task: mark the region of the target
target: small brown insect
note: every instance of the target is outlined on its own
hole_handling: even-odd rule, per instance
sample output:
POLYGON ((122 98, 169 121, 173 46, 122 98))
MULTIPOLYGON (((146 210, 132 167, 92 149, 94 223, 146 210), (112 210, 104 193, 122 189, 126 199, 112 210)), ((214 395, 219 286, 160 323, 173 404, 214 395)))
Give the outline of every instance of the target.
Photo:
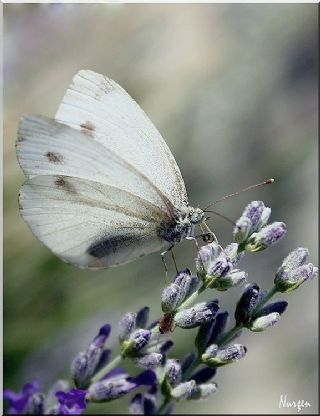
POLYGON ((163 317, 159 321, 159 332, 162 334, 164 334, 168 332, 173 332, 175 327, 174 320, 174 314, 172 313, 165 313, 163 317))

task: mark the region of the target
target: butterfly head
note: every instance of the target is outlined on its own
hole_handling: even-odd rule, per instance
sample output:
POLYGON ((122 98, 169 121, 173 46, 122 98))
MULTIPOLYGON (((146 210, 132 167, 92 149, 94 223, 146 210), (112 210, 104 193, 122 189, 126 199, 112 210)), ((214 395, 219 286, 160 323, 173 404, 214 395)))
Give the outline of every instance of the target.
POLYGON ((189 218, 190 222, 194 225, 200 224, 204 219, 204 211, 199 208, 195 208, 189 207, 189 218))

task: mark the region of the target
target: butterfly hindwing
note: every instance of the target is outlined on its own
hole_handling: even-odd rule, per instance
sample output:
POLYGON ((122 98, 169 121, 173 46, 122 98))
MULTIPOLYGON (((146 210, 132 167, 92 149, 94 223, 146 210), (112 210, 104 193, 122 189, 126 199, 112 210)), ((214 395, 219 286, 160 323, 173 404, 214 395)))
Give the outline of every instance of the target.
POLYGON ((34 234, 58 256, 65 261, 84 267, 95 268, 113 266, 125 263, 143 255, 159 250, 167 244, 158 236, 158 225, 167 218, 149 203, 136 196, 105 184, 78 178, 63 176, 42 175, 29 178, 20 190, 19 201, 21 214, 30 227, 34 234))

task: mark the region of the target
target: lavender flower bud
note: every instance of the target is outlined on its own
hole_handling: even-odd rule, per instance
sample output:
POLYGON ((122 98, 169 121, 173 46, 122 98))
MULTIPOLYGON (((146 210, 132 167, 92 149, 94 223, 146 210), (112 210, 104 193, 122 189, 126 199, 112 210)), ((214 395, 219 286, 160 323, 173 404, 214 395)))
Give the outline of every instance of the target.
POLYGON ((213 345, 207 348, 206 352, 201 356, 202 362, 209 366, 217 367, 232 363, 244 357, 247 351, 246 347, 240 344, 232 344, 219 350, 217 345, 213 345))
POLYGON ((138 393, 132 399, 129 406, 129 413, 133 415, 143 415, 145 414, 144 409, 144 403, 142 394, 138 393))
POLYGON ((278 270, 277 274, 280 273, 285 272, 289 272, 305 264, 307 259, 309 255, 309 251, 307 248, 303 248, 299 247, 290 253, 289 254, 283 261, 281 266, 278 270))
POLYGON ((221 337, 225 329, 229 319, 229 315, 227 311, 222 313, 218 313, 214 322, 214 325, 211 332, 209 343, 214 344, 219 337, 221 337))
POLYGON ((172 359, 168 359, 165 366, 165 371, 167 379, 172 387, 173 387, 177 386, 180 382, 182 377, 182 373, 181 366, 178 360, 172 359))
POLYGON ((123 354, 127 355, 134 354, 142 350, 148 343, 150 339, 151 335, 151 331, 142 329, 136 329, 130 336, 129 340, 123 342, 123 354))
POLYGON ((233 233, 236 243, 240 244, 246 241, 250 234, 251 228, 252 227, 251 222, 248 218, 244 217, 240 217, 236 223, 236 225, 234 228, 233 233))
POLYGON ((238 286, 241 285, 246 282, 247 277, 247 273, 245 271, 237 270, 239 269, 235 269, 230 271, 227 275, 220 278, 214 281, 212 285, 210 287, 220 291, 225 291, 232 287, 238 286))
POLYGON ((204 273, 208 270, 208 268, 210 265, 220 253, 221 250, 216 242, 213 242, 201 247, 198 253, 196 260, 196 267, 197 271, 200 275, 204 273))
POLYGON ((155 413, 156 407, 156 395, 147 393, 143 394, 138 393, 138 394, 134 396, 131 402, 129 409, 130 414, 137 415, 150 415, 155 413))
POLYGON ((194 373, 191 378, 198 384, 205 383, 211 380, 215 375, 218 369, 209 367, 206 366, 194 373))
POLYGON ((238 253, 238 251, 239 245, 236 243, 231 243, 224 248, 224 252, 229 258, 229 259, 233 266, 234 266, 243 258, 245 254, 244 252, 238 253))
POLYGON ((287 274, 283 274, 280 279, 275 279, 275 283, 278 291, 283 292, 290 292, 296 289, 303 283, 308 280, 312 279, 318 275, 318 268, 311 263, 301 266, 291 272, 287 274))
POLYGON ((311 263, 305 264, 309 253, 307 249, 302 248, 298 248, 290 253, 284 260, 281 266, 278 270, 274 282, 276 287, 279 292, 290 292, 296 289, 305 281, 314 278, 318 273, 318 268, 311 263))
POLYGON ((237 243, 243 243, 247 240, 249 236, 255 232, 259 231, 262 227, 266 225, 271 213, 271 209, 265 206, 262 201, 252 201, 245 209, 242 215, 237 222, 234 231, 234 237, 237 243))
POLYGON ((104 402, 120 398, 121 397, 128 393, 136 387, 136 384, 132 383, 124 378, 118 378, 114 379, 108 379, 100 381, 91 385, 88 390, 87 397, 90 401, 95 402, 104 402))
POLYGON ((197 386, 194 380, 190 380, 190 381, 178 384, 171 392, 171 396, 176 400, 187 399, 194 395, 197 391, 197 386))
POLYGON ((261 251, 276 243, 285 235, 286 231, 286 225, 282 222, 275 222, 264 227, 257 233, 253 233, 245 247, 245 251, 254 252, 261 251))
POLYGON ((136 321, 136 327, 141 328, 145 328, 147 324, 149 317, 149 307, 144 307, 137 312, 136 321))
POLYGON ((185 299, 186 299, 197 290, 201 287, 202 283, 200 279, 196 276, 191 276, 191 280, 188 292, 186 294, 185 299))
POLYGON ((217 384, 215 383, 209 383, 205 384, 197 385, 197 390, 190 398, 190 399, 197 400, 205 400, 207 399, 214 394, 217 390, 217 384))
POLYGON ((110 362, 112 353, 113 352, 109 349, 104 349, 102 353, 99 361, 97 366, 95 370, 95 374, 97 372, 110 362))
POLYGON ((251 331, 256 332, 260 332, 272 326, 276 325, 276 324, 280 318, 280 314, 276 312, 273 312, 268 315, 257 318, 252 322, 250 327, 249 328, 251 331))
POLYGON ((281 315, 286 309, 288 305, 289 304, 285 301, 277 301, 268 304, 262 308, 257 311, 254 315, 255 318, 268 315, 271 313, 277 312, 277 313, 281 315))
POLYGON ((101 327, 98 334, 91 343, 88 348, 85 352, 81 352, 76 356, 71 365, 71 373, 76 386, 85 388, 89 383, 92 376, 95 372, 100 362, 103 355, 103 351, 104 345, 109 335, 111 330, 111 325, 107 324, 101 327))
POLYGON ((251 222, 251 233, 256 231, 263 227, 268 221, 269 218, 271 213, 271 209, 267 207, 265 207, 264 203, 261 201, 252 201, 245 209, 243 215, 244 216, 248 218, 251 222))
POLYGON ((137 367, 145 369, 153 369, 158 366, 162 363, 163 356, 159 353, 152 352, 146 354, 141 357, 137 358, 134 360, 137 367))
POLYGON ((186 355, 181 362, 181 366, 182 374, 184 374, 190 367, 196 359, 196 354, 194 353, 190 353, 186 355))
MULTIPOLYGON (((55 408, 59 408, 60 407, 56 405, 57 401, 56 395, 57 391, 64 392, 70 389, 70 387, 69 383, 65 380, 60 379, 55 382, 50 388, 46 396, 45 405, 46 411, 49 415, 54 413, 50 413, 52 408, 52 412, 54 412, 55 408)), ((53 414, 57 414, 59 413, 55 413, 53 414)))
POLYGON ((85 352, 80 352, 75 358, 72 362, 71 367, 71 371, 72 377, 76 386, 79 387, 85 386, 89 383, 91 375, 92 375, 92 369, 93 368, 89 369, 88 360, 88 354, 85 352))
POLYGON ((232 269, 233 267, 232 263, 231 263, 229 258, 223 253, 221 253, 215 260, 215 261, 211 263, 207 271, 207 275, 214 278, 218 278, 226 276, 232 269))
POLYGON ((150 415, 155 413, 156 409, 156 400, 157 398, 155 394, 146 393, 142 396, 144 396, 144 414, 146 415, 150 415))
POLYGON ((136 313, 128 312, 123 316, 119 322, 119 338, 120 342, 122 342, 127 339, 128 339, 133 330, 135 329, 136 325, 136 321, 137 315, 136 313))
POLYGON ((182 328, 193 328, 198 326, 205 322, 209 322, 209 321, 213 320, 219 308, 218 304, 214 301, 208 303, 204 302, 197 304, 193 308, 183 310, 177 313, 174 318, 174 321, 176 325, 182 328))
POLYGON ((194 276, 192 277, 189 269, 184 269, 176 275, 175 282, 165 287, 162 294, 162 310, 166 313, 170 313, 174 311, 179 307, 189 294, 193 293, 194 290, 196 290, 200 282, 198 278, 194 276))
POLYGON ((198 331, 195 341, 195 345, 197 349, 199 354, 203 353, 204 351, 207 347, 210 340, 213 328, 215 324, 215 320, 212 320, 212 321, 201 324, 198 331))
POLYGON ((195 340, 195 344, 198 350, 198 354, 202 354, 209 344, 214 344, 220 335, 221 336, 226 326, 228 319, 229 314, 226 312, 222 313, 218 313, 215 319, 208 323, 203 323, 200 327, 197 335, 195 340))
MULTIPOLYGON (((161 354, 165 354, 172 348, 173 344, 174 343, 170 340, 169 340, 162 342, 159 346, 159 351, 161 354)), ((158 346, 157 347, 158 349, 158 346)))
POLYGON ((248 285, 242 295, 236 307, 235 313, 235 317, 237 325, 242 324, 246 326, 250 323, 254 310, 258 302, 260 288, 256 285, 248 285))
POLYGON ((29 398, 25 409, 23 413, 27 414, 38 415, 43 415, 44 413, 45 396, 44 394, 40 392, 36 392, 31 396, 29 398))
POLYGON ((161 304, 162 310, 165 313, 170 313, 176 309, 179 299, 179 286, 174 283, 171 284, 165 287, 162 293, 162 300, 161 304))
POLYGON ((111 331, 111 325, 109 324, 105 324, 105 325, 101 327, 98 334, 94 339, 89 348, 90 348, 94 349, 99 347, 104 346, 105 343, 111 331))
POLYGON ((186 297, 186 296, 189 291, 192 279, 190 270, 189 269, 185 269, 178 273, 178 274, 175 279, 174 283, 179 287, 179 295, 177 303, 178 306, 183 302, 186 297))

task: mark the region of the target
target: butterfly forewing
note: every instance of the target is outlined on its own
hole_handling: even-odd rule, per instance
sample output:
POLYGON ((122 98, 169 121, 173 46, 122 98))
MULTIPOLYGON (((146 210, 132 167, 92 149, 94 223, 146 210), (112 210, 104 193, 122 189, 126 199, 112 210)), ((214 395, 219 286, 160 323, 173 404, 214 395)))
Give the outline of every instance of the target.
POLYGON ((28 177, 40 175, 66 175, 94 181, 109 185, 124 190, 128 190, 133 194, 152 203, 161 210, 170 213, 170 208, 166 199, 151 183, 129 164, 99 143, 89 138, 83 133, 46 117, 29 115, 23 118, 19 125, 17 147, 17 154, 20 165, 28 177))
POLYGON ((104 76, 88 70, 81 70, 74 78, 64 97, 56 115, 57 120, 83 132, 93 139, 103 144, 106 148, 111 150, 140 172, 166 196, 173 206, 178 207, 187 205, 187 195, 184 183, 179 169, 172 154, 158 131, 135 101, 115 82, 104 76))

